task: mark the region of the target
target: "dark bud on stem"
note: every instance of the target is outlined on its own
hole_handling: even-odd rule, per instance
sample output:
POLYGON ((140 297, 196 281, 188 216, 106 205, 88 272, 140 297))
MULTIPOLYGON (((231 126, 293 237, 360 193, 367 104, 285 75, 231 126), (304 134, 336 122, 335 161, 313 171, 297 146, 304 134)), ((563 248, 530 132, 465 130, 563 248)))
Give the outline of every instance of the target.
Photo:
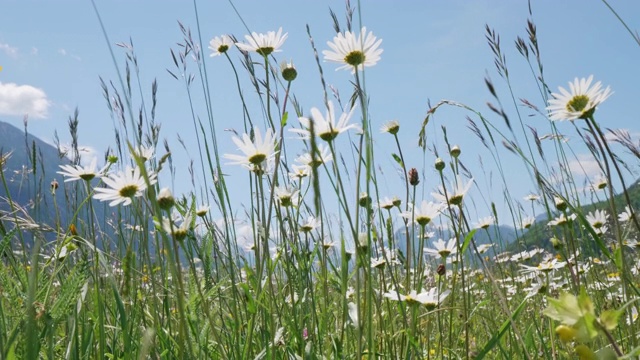
POLYGON ((416 186, 420 183, 419 176, 417 169, 413 168, 411 168, 408 173, 409 181, 409 182, 412 186, 416 186))

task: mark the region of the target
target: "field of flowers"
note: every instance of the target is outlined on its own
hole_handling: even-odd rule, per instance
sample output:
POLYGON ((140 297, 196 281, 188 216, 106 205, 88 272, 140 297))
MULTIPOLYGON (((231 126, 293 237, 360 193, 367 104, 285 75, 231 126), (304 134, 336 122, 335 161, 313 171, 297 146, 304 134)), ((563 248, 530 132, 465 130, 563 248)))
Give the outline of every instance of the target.
MULTIPOLYGON (((121 126, 111 155, 82 166, 78 158, 58 169, 65 182, 51 182, 52 199, 73 199, 72 218, 34 221, 29 210, 6 198, 8 210, 0 213, 0 359, 523 359, 637 359, 640 355, 637 301, 640 297, 637 191, 622 172, 638 163, 623 163, 610 146, 615 141, 640 159, 640 149, 626 133, 604 129, 597 120, 597 108, 612 95, 612 89, 593 78, 567 78, 569 86, 544 83, 534 23, 528 23, 528 38, 517 38, 518 50, 534 70, 541 98, 521 101, 513 93, 500 94, 488 79, 487 92, 499 104, 504 96, 548 119, 554 152, 543 152, 537 132, 525 131, 522 118, 507 115, 502 105, 491 105, 492 116, 506 122, 499 125, 462 102, 444 100, 432 106, 419 128, 409 128, 394 119, 378 129, 371 125, 364 73, 381 61, 384 46, 373 29, 355 27, 357 18, 345 26, 336 21, 337 34, 322 45, 309 38, 317 63, 324 97, 304 111, 293 95, 298 70, 281 49, 289 34, 281 30, 246 35, 242 40, 223 34, 202 45, 186 27, 180 52, 172 51, 175 68, 169 73, 184 85, 189 97, 200 90, 208 118, 193 117, 198 152, 189 176, 201 176, 209 188, 178 196, 169 189, 175 167, 169 147, 160 143, 160 126, 154 120, 156 86, 147 100, 132 99, 138 65, 132 48, 124 47, 127 65, 121 87, 102 85, 112 116, 121 126), (493 153, 498 168, 502 151, 517 156, 531 173, 537 190, 524 199, 507 199, 509 212, 500 215, 494 206, 485 211, 493 215, 479 219, 466 205, 474 190, 474 176, 465 166, 465 150, 449 142, 443 126, 437 153, 428 152, 427 124, 443 108, 463 109, 468 115, 469 133, 493 153), (217 127, 208 86, 209 55, 227 63, 238 78, 249 77, 256 88, 235 90, 242 99, 244 132, 230 135, 236 148, 220 149, 220 136, 230 136, 217 127), (587 207, 566 163, 571 147, 556 128, 556 122, 572 122, 575 133, 598 160, 603 176, 588 183, 601 201, 587 207), (395 195, 381 193, 379 154, 374 138, 393 138, 397 147, 391 155, 404 177, 395 195), (249 182, 250 204, 241 204, 229 190, 225 168, 243 167, 249 182), (440 185, 435 190, 423 187, 426 170, 405 164, 406 151, 421 151, 440 185), (323 68, 339 69, 350 80, 346 100, 324 82, 323 68), (498 218, 516 228, 517 241, 504 244, 497 229, 498 218), (402 144, 397 135, 402 131, 419 133, 419 144, 402 144), (249 91, 259 94, 258 105, 243 98, 249 91), (96 218, 96 208, 102 208, 107 219, 96 218), (138 109, 149 109, 149 114, 138 116, 138 109), (533 213, 533 203, 545 213, 533 213), (181 76, 188 67, 194 76, 181 76)), ((510 80, 497 35, 487 28, 487 38, 503 80, 510 80)), ((2 154, 1 166, 12 154, 2 154)))

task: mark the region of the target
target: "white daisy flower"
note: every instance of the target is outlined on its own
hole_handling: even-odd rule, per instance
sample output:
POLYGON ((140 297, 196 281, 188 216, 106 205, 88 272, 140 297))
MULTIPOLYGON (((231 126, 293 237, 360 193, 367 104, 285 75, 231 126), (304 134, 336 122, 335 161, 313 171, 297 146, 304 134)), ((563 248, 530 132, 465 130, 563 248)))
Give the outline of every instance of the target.
POLYGON ((521 268, 522 266, 521 272, 526 273, 547 273, 557 269, 563 268, 566 264, 566 262, 561 262, 556 259, 557 258, 553 258, 542 262, 537 266, 531 266, 520 264, 521 268))
POLYGON ((441 293, 439 292, 437 288, 433 288, 428 291, 423 291, 418 294, 415 290, 411 290, 410 294, 404 295, 401 294, 397 291, 392 291, 384 293, 383 296, 391 300, 406 302, 408 305, 419 304, 424 305, 428 310, 432 310, 436 308, 439 304, 443 302, 449 294, 451 290, 447 290, 441 293))
POLYGON ((356 107, 355 105, 348 113, 343 113, 336 124, 336 118, 333 104, 330 100, 328 103, 328 110, 325 117, 316 107, 311 108, 311 118, 301 117, 298 119, 304 129, 290 129, 289 131, 299 134, 301 139, 310 139, 311 133, 311 122, 313 122, 314 132, 323 140, 329 142, 333 140, 341 133, 353 128, 360 130, 357 125, 348 123, 356 107))
POLYGON ((208 212, 211 206, 204 204, 196 208, 195 212, 198 217, 204 217, 208 212))
POLYGON ((299 229, 302 233, 303 232, 307 233, 321 226, 321 221, 315 217, 311 215, 310 214, 307 218, 306 222, 299 225, 299 229))
POLYGON ((301 155, 296 158, 295 161, 303 165, 311 168, 320 166, 321 165, 330 162, 333 158, 329 147, 322 144, 317 145, 317 150, 315 154, 308 152, 301 155))
POLYGON ((457 242, 455 238, 450 238, 447 243, 442 239, 433 242, 433 248, 424 248, 425 254, 432 256, 436 258, 445 258, 453 254, 457 253, 457 242))
POLYGON ((263 56, 267 56, 274 52, 278 52, 282 51, 279 49, 287 38, 288 33, 282 34, 282 28, 279 28, 278 32, 270 31, 265 34, 259 34, 253 31, 251 35, 245 35, 245 38, 248 44, 242 43, 236 43, 236 46, 241 50, 248 52, 255 52, 263 56))
POLYGON ((258 128, 253 128, 254 137, 254 141, 249 134, 243 134, 241 139, 235 136, 232 139, 233 141, 244 154, 245 155, 225 154, 224 157, 233 161, 228 164, 239 164, 250 168, 253 166, 262 167, 267 161, 275 156, 276 152, 275 148, 276 144, 276 138, 271 129, 266 130, 264 140, 258 128))
POLYGON ((597 82, 591 86, 593 79, 593 74, 587 78, 580 79, 576 78, 572 83, 569 83, 570 91, 568 91, 562 87, 559 87, 559 93, 552 93, 552 97, 549 101, 548 111, 550 120, 555 121, 583 119, 591 117, 597 106, 606 100, 612 93, 610 86, 603 90, 601 82, 597 82))
POLYGON ((115 206, 119 204, 128 205, 132 203, 132 198, 142 196, 147 187, 156 183, 156 174, 147 169, 149 185, 145 180, 141 173, 140 169, 137 167, 133 169, 127 165, 126 171, 110 175, 101 179, 109 187, 103 188, 95 188, 94 199, 102 201, 110 201, 109 206, 115 206))
POLYGON ((106 167, 105 167, 98 171, 96 171, 97 158, 94 158, 88 166, 72 165, 60 165, 60 168, 64 171, 59 171, 56 173, 63 175, 65 178, 64 182, 67 182, 79 180, 89 181, 95 178, 100 178, 106 167))
POLYGON ((452 183, 450 189, 446 192, 447 196, 445 196, 445 190, 441 185, 437 193, 432 193, 432 195, 435 199, 440 201, 446 204, 448 203, 452 205, 461 205, 464 197, 473 184, 473 177, 465 184, 463 183, 461 178, 457 177, 455 183, 452 183))
POLYGON ((293 188, 289 186, 276 186, 274 190, 274 194, 275 198, 282 207, 294 206, 298 205, 300 201, 299 190, 293 188))
POLYGON ((351 70, 353 74, 357 70, 361 70, 365 67, 373 66, 380 60, 380 56, 384 49, 379 49, 382 39, 377 39, 372 32, 366 33, 366 27, 363 27, 359 36, 349 31, 344 33, 339 33, 334 37, 333 42, 326 43, 332 50, 324 50, 323 53, 325 61, 335 62, 345 64, 336 70, 345 69, 351 70))
POLYGON ((478 253, 483 254, 489 250, 490 248, 494 246, 494 244, 480 244, 482 245, 478 245, 477 249, 478 253))
POLYGON ((394 198, 384 197, 385 198, 379 200, 378 205, 378 207, 382 209, 389 210, 400 204, 401 200, 396 196, 392 197, 394 198))
POLYGON ((428 202, 424 199, 419 207, 413 204, 409 204, 411 210, 402 213, 399 215, 409 221, 413 221, 421 226, 424 226, 428 224, 436 217, 441 213, 442 209, 442 205, 438 203, 428 202))
POLYGON ((213 52, 209 55, 212 57, 219 56, 227 52, 232 45, 233 45, 233 41, 229 35, 223 35, 219 37, 214 37, 209 44, 209 48, 213 52))
POLYGON ((522 218, 522 222, 521 227, 524 229, 529 229, 535 222, 535 218, 533 217, 528 217, 523 219, 522 218))
POLYGON ((399 130, 400 126, 400 125, 399 121, 395 120, 391 120, 383 125, 380 129, 381 133, 389 133, 393 135, 397 134, 399 130))
POLYGON ((495 219, 493 216, 490 216, 486 217, 479 219, 477 225, 476 223, 476 228, 481 229, 486 229, 490 226, 495 224, 495 219))
POLYGON ((586 219, 589 223, 594 229, 599 229, 603 227, 606 223, 608 219, 609 215, 603 210, 596 210, 586 215, 586 219))
POLYGON ((311 175, 311 169, 309 166, 305 165, 299 165, 293 164, 292 167, 292 171, 289 172, 288 175, 291 180, 300 180, 305 177, 307 177, 311 175))
POLYGON ((136 156, 140 158, 145 162, 153 158, 154 154, 155 151, 153 147, 146 147, 141 145, 133 149, 132 155, 136 156))
POLYGON ((191 215, 188 210, 187 213, 183 216, 176 212, 173 213, 170 219, 165 217, 162 223, 162 229, 167 233, 173 236, 176 240, 181 241, 185 239, 191 226, 191 215))
POLYGON ((618 214, 618 217, 619 221, 624 222, 626 222, 632 219, 632 213, 631 208, 627 204, 624 211, 618 214))

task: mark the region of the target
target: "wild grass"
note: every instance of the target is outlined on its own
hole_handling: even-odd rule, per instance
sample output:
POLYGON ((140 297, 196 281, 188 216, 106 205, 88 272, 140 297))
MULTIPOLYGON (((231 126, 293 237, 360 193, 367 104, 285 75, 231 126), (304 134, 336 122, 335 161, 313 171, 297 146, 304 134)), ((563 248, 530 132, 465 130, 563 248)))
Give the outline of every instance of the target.
MULTIPOLYGON (((211 51, 220 53, 215 65, 210 64, 198 23, 193 30, 181 24, 183 40, 171 53, 174 67, 167 70, 187 95, 195 138, 181 140, 181 147, 197 154, 185 169, 175 162, 168 142, 161 143, 161 125, 156 121, 157 85, 147 95, 139 77, 141 69, 132 44, 118 43, 124 54, 124 69, 116 81, 101 81, 117 140, 103 161, 104 167, 80 165, 77 134, 78 113, 70 118, 71 164, 62 181, 39 187, 37 149, 31 149, 24 181, 39 190, 30 208, 11 199, 5 165, 10 153, 1 154, 2 184, 8 195, 0 217, 0 357, 4 359, 196 359, 317 359, 412 359, 551 359, 570 358, 593 359, 638 358, 637 300, 639 293, 637 189, 622 171, 636 171, 637 163, 623 162, 610 147, 617 141, 638 160, 640 150, 627 132, 602 129, 595 107, 585 109, 569 123, 602 168, 602 177, 581 185, 569 169, 575 151, 550 119, 548 136, 527 124, 522 108, 549 120, 554 84, 546 84, 535 23, 528 21, 526 37, 516 39, 516 49, 529 66, 540 98, 522 99, 515 93, 498 32, 486 27, 486 34, 504 94, 488 76, 485 82, 491 100, 488 114, 457 101, 444 100, 431 107, 419 129, 389 121, 380 132, 372 126, 365 75, 369 68, 355 68, 363 52, 370 61, 376 55, 365 48, 351 57, 344 73, 352 87, 336 90, 325 81, 321 51, 307 28, 324 96, 305 110, 295 97, 295 66, 276 50, 282 37, 275 33, 254 51, 241 51, 232 43, 251 39, 219 38, 211 51), (446 126, 427 128, 435 115, 454 107, 466 112, 467 129, 490 154, 504 199, 486 201, 489 217, 473 223, 477 212, 469 206, 476 187, 467 151, 449 142, 446 126), (206 68, 225 65, 236 76, 236 92, 242 103, 242 130, 236 134, 238 149, 221 149, 219 124, 211 93, 217 89, 206 68), (512 197, 503 158, 507 152, 516 156, 528 171, 522 177, 538 190, 524 201, 512 197), (397 194, 383 194, 380 186, 383 176, 379 159, 391 156, 403 175, 397 194), (233 193, 224 169, 243 165, 249 185, 244 194, 233 193), (170 189, 178 174, 189 174, 192 192, 177 196, 170 189), (410 167, 403 154, 420 149, 429 168, 410 167), (392 137, 396 148, 388 155, 374 145, 378 137, 392 137), (399 142, 398 131, 420 132, 418 145, 399 142), (54 216, 38 210, 45 191, 51 194, 54 216), (516 240, 511 242, 497 227, 497 223, 512 225, 516 240), (435 174, 440 186, 435 190, 423 180, 426 173, 435 174), (590 188, 590 206, 581 189, 590 188), (495 204, 505 202, 504 214, 495 204), (247 77, 253 86, 240 86, 247 77)), ((356 8, 347 3, 346 26, 332 13, 336 33, 360 35, 356 8)))

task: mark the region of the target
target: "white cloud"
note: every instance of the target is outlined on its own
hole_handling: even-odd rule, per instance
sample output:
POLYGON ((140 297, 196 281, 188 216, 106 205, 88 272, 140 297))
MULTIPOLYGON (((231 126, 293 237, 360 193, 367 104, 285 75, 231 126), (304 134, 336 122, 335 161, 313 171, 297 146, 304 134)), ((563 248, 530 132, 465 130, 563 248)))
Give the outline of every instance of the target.
POLYGON ((0 50, 10 57, 15 58, 18 56, 18 49, 9 45, 9 44, 4 43, 0 43, 0 50))
POLYGON ((578 154, 576 159, 569 161, 569 169, 571 173, 578 175, 584 175, 592 179, 596 178, 602 174, 602 172, 595 158, 590 154, 578 154))
POLYGON ((75 60, 80 61, 82 61, 82 58, 79 56, 69 52, 65 49, 64 48, 60 48, 59 50, 58 48, 58 53, 63 56, 68 56, 75 60))
POLYGON ((46 118, 48 114, 48 109, 51 104, 47 97, 46 93, 42 90, 29 85, 18 85, 14 83, 0 83, 0 115, 22 116, 27 115, 31 118, 46 118))
MULTIPOLYGON (((97 158, 97 163, 99 169, 102 165, 103 159, 104 158, 103 154, 99 153, 97 149, 91 146, 79 145, 78 148, 80 159, 80 165, 86 166, 90 165, 94 158, 97 158)), ((59 149, 69 160, 73 161, 73 154, 71 150, 71 144, 64 143, 66 144, 59 144, 59 149)))

